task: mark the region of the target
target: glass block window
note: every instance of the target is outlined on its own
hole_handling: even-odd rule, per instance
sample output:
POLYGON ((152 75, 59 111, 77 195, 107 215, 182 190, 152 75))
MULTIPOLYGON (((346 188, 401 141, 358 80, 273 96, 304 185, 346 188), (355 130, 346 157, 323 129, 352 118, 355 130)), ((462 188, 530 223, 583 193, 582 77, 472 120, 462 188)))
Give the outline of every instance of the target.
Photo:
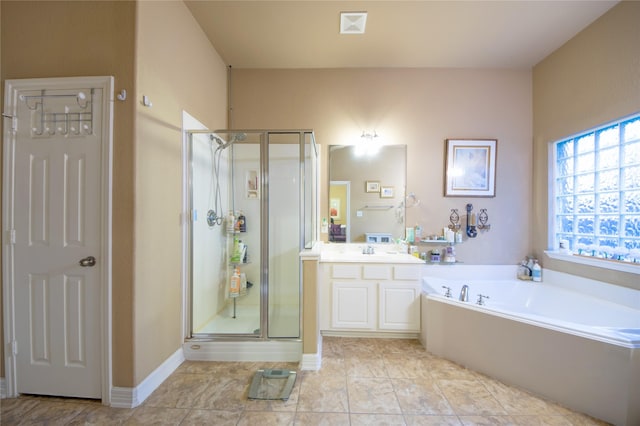
POLYGON ((571 253, 621 261, 640 263, 640 114, 553 143, 554 166, 552 179, 553 207, 554 214, 552 218, 553 247, 558 248, 561 240, 571 253))

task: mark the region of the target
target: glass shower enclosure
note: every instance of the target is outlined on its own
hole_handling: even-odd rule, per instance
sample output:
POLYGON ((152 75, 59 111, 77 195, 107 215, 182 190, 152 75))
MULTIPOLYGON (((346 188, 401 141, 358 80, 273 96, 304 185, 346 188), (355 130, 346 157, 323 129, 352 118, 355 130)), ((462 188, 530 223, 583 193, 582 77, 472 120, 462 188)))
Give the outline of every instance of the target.
POLYGON ((318 193, 317 162, 318 153, 313 130, 220 130, 216 131, 192 131, 188 133, 189 149, 189 253, 188 283, 190 296, 187 337, 195 339, 300 339, 302 275, 299 252, 310 247, 317 238, 318 193))

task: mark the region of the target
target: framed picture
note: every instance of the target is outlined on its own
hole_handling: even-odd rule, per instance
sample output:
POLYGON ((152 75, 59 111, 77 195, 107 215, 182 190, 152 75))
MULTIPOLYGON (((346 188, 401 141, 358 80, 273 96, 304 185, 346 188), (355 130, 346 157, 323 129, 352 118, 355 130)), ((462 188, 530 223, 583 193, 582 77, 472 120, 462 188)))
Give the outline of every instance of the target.
POLYGON ((341 219, 340 210, 340 199, 338 198, 331 198, 330 201, 330 218, 335 219, 341 219))
POLYGON ((393 198, 394 196, 394 191, 392 186, 382 186, 380 190, 380 198, 393 198))
POLYGON ((445 187, 444 196, 487 197, 495 197, 495 184, 497 139, 446 139, 445 187))
POLYGON ((366 192, 369 193, 375 193, 380 192, 380 183, 377 181, 366 181, 366 192))

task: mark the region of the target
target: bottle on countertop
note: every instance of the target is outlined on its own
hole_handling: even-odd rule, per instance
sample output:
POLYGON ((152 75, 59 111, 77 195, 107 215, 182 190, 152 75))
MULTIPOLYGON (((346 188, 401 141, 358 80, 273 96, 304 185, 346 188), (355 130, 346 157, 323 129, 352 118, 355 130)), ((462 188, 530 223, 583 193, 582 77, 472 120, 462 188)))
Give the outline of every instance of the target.
POLYGON ((455 249, 453 246, 448 246, 445 248, 444 257, 444 262, 449 263, 454 263, 456 262, 456 258, 455 249))
POLYGON ((533 257, 529 256, 527 258, 527 263, 526 265, 529 269, 529 275, 532 275, 533 266, 534 262, 532 261, 534 261, 533 257))
POLYGON ((517 278, 523 280, 530 280, 531 278, 531 272, 528 266, 527 265, 527 259, 523 259, 517 269, 517 278))
POLYGON ((420 241, 422 238, 422 227, 418 224, 417 223, 414 229, 414 237, 415 241, 420 241))
POLYGON ((415 241, 415 229, 413 228, 406 228, 406 234, 405 232, 406 241, 411 244, 413 244, 415 241))
POLYGON ((542 269, 537 259, 534 259, 534 261, 532 269, 532 280, 536 282, 541 282, 542 280, 542 269))

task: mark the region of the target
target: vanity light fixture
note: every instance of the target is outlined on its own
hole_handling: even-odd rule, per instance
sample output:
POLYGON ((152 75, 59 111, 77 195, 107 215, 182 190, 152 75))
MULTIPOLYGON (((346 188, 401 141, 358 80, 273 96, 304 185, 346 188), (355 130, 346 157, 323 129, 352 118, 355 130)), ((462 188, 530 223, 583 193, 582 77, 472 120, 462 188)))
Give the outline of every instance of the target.
POLYGON ((340 12, 340 34, 364 34, 365 30, 367 16, 367 12, 340 12))
POLYGON ((357 141, 355 151, 356 156, 373 156, 377 154, 380 150, 381 146, 381 142, 375 130, 372 132, 363 131, 359 141, 357 141))

